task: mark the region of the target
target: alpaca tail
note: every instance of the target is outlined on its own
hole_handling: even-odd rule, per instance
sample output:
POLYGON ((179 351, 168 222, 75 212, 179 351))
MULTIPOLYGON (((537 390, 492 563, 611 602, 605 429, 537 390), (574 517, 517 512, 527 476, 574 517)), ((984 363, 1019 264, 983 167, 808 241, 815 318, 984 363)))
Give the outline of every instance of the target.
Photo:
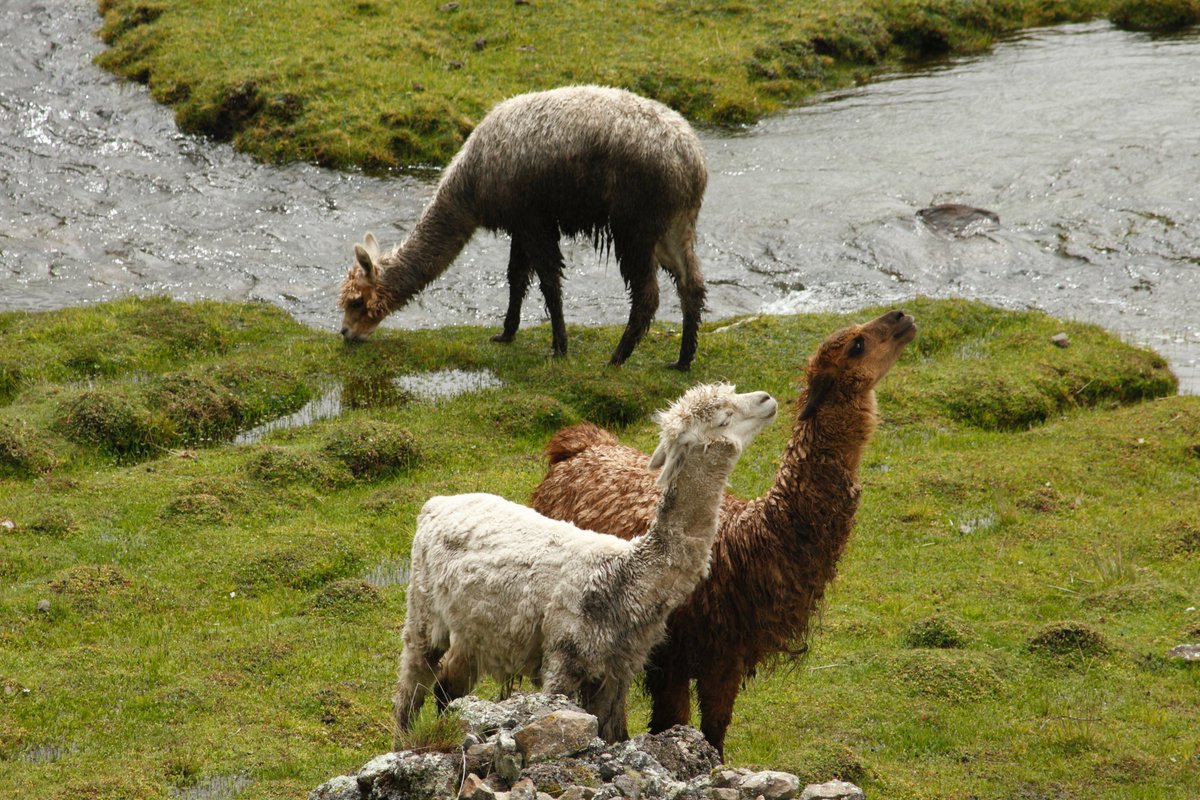
POLYGON ((599 445, 615 445, 619 443, 613 434, 591 423, 584 422, 558 431, 547 444, 545 450, 550 466, 560 463, 576 456, 591 447, 599 445))

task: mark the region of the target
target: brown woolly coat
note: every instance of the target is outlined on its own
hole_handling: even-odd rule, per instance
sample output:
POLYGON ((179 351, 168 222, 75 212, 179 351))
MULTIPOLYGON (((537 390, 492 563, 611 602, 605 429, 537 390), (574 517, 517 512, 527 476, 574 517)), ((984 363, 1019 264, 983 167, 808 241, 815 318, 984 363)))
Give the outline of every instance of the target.
MULTIPOLYGON (((739 685, 768 656, 802 651, 811 617, 821 602, 851 533, 861 493, 857 475, 864 448, 877 422, 873 387, 916 333, 910 316, 894 311, 870 324, 841 330, 827 339, 808 366, 808 386, 799 399, 797 416, 773 486, 763 497, 749 501, 725 494, 719 531, 713 550, 710 575, 668 619, 668 638, 653 651, 647 664, 646 685, 653 699, 652 732, 689 721, 688 683, 696 679, 704 735, 721 751, 739 685), (870 353, 849 355, 856 339, 868 340, 870 353)), ((542 514, 627 538, 645 533, 659 497, 645 454, 620 444, 613 435, 587 422, 558 432, 548 445, 549 474, 534 492, 531 505, 542 514)))

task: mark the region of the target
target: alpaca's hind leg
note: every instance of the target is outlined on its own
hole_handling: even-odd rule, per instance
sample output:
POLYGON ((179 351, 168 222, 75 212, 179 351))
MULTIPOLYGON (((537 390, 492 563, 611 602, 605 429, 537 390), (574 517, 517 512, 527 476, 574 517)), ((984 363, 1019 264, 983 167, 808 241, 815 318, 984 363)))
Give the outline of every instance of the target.
POLYGON ((734 703, 740 687, 742 676, 740 668, 735 664, 702 676, 697 681, 697 691, 701 717, 701 730, 705 737, 717 750, 724 760, 723 744, 726 732, 732 718, 734 703))
POLYGON ((519 234, 514 233, 511 242, 507 276, 509 288, 509 301, 502 332, 493 336, 492 341, 505 343, 513 341, 521 320, 521 308, 531 279, 532 271, 519 234))
POLYGON ((689 681, 685 670, 675 670, 670 666, 660 666, 651 661, 647 665, 644 680, 645 689, 651 695, 652 711, 648 730, 652 733, 660 733, 677 724, 688 724, 690 716, 690 704, 689 681))
POLYGON ((697 348, 698 328, 706 296, 706 287, 700 269, 700 265, 693 246, 694 222, 669 231, 656 249, 656 257, 665 270, 672 276, 680 299, 682 314, 682 336, 679 360, 670 366, 675 369, 688 370, 697 348))
POLYGON ((446 706, 454 700, 465 695, 477 682, 478 676, 474 666, 475 660, 460 647, 452 645, 442 659, 434 687, 434 693, 439 713, 444 712, 446 706))
POLYGON ((555 355, 565 355, 568 347, 562 303, 562 280, 564 272, 564 261, 558 244, 557 229, 552 228, 527 241, 529 257, 532 269, 538 275, 540 288, 551 323, 552 331, 552 350, 555 355))
POLYGON ((401 732, 408 730, 413 719, 421 707, 427 694, 436 681, 434 669, 445 651, 422 646, 405 632, 406 645, 401 657, 401 665, 393 699, 394 725, 394 734, 397 738, 401 732))
POLYGON ((659 303, 659 290, 656 273, 654 269, 652 250, 648 248, 630 253, 618 253, 622 274, 629 288, 631 307, 629 320, 621 339, 610 360, 610 365, 620 365, 626 360, 643 337, 651 324, 659 303))

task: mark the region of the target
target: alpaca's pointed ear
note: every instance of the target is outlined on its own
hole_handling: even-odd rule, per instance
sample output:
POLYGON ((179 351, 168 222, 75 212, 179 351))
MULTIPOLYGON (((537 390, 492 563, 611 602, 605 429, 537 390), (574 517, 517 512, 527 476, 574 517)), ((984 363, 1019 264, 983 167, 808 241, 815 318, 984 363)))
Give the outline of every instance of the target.
POLYGON ((364 238, 364 248, 373 261, 378 261, 380 256, 381 250, 378 241, 372 232, 367 232, 364 238))
POLYGON ((669 448, 664 444, 660 444, 651 457, 649 466, 651 470, 661 467, 661 470, 655 481, 658 487, 664 489, 673 482, 681 469, 686 457, 688 446, 676 442, 669 448))
POLYGON ((661 468, 664 464, 666 460, 666 451, 667 449, 664 444, 660 443, 652 455, 647 468, 652 471, 661 468))
POLYGON ((371 255, 362 245, 356 244, 354 248, 355 256, 357 262, 362 271, 365 278, 368 282, 374 282, 377 276, 374 260, 371 255))
POLYGON ((816 412, 836 382, 833 376, 825 373, 818 373, 810 382, 807 388, 807 401, 799 416, 799 420, 807 420, 814 416, 816 412))

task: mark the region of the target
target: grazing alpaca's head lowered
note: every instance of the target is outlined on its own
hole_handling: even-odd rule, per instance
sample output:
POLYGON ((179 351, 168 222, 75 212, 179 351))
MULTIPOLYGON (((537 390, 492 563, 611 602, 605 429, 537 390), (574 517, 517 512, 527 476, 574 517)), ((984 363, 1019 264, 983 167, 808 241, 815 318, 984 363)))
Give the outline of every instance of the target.
POLYGON ((630 541, 586 530, 493 495, 473 494, 431 498, 420 511, 412 547, 412 568, 400 672, 393 700, 396 732, 406 730, 431 687, 441 706, 470 690, 481 674, 491 675, 503 684, 519 674, 540 677, 544 691, 578 696, 583 707, 599 719, 601 736, 610 742, 627 738, 625 704, 628 687, 652 648, 663 637, 668 613, 684 601, 707 572, 725 484, 746 443, 776 416, 776 402, 765 392, 738 394, 731 385, 696 386, 658 416, 662 437, 648 466, 662 469, 656 479, 642 461, 641 472, 662 491, 642 536, 630 541))
POLYGON ((390 311, 386 286, 381 280, 383 268, 381 263, 379 243, 372 233, 367 233, 363 243, 354 245, 355 262, 351 267, 341 288, 338 304, 344 311, 342 334, 346 340, 360 341, 368 337, 390 311))
MULTIPOLYGON (((720 511, 719 533, 712 550, 709 575, 669 617, 667 639, 650 653, 644 682, 652 698, 651 731, 657 733, 690 720, 689 684, 695 679, 704 736, 721 751, 739 687, 766 658, 797 653, 807 635, 810 618, 821 602, 852 530, 860 496, 858 470, 863 452, 876 423, 875 387, 917 333, 913 318, 901 311, 892 311, 866 324, 850 326, 829 335, 806 364, 807 387, 799 398, 796 420, 772 487, 764 496, 750 502, 725 494, 720 511)), ((586 423, 558 431, 546 447, 551 467, 530 503, 541 514, 628 539, 640 536, 647 530, 662 492, 646 472, 646 455, 620 444, 613 434, 586 423)))

